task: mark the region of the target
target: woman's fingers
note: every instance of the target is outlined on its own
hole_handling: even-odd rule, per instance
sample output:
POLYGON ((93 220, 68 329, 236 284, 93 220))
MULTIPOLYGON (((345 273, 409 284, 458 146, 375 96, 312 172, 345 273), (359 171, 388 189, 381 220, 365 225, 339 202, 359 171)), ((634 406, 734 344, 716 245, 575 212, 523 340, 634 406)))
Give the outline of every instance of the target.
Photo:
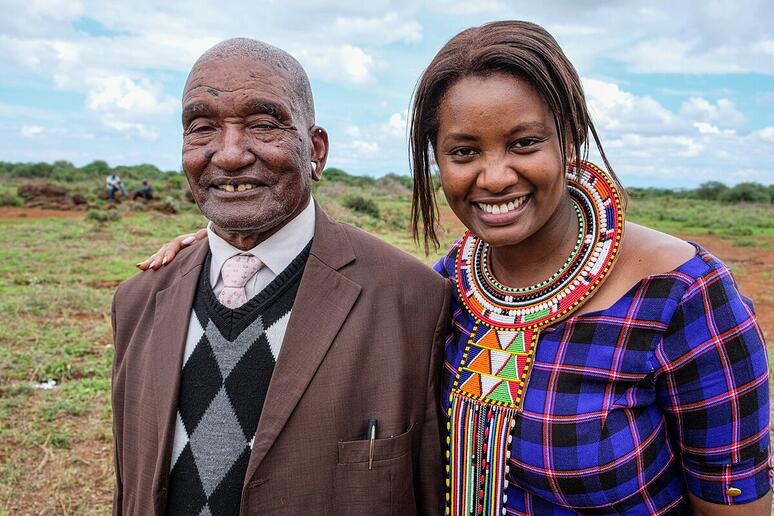
POLYGON ((173 260, 177 253, 182 249, 191 245, 196 242, 207 238, 207 229, 201 229, 194 233, 181 235, 175 238, 171 241, 161 246, 157 252, 145 260, 135 265, 142 271, 150 269, 157 270, 173 260))

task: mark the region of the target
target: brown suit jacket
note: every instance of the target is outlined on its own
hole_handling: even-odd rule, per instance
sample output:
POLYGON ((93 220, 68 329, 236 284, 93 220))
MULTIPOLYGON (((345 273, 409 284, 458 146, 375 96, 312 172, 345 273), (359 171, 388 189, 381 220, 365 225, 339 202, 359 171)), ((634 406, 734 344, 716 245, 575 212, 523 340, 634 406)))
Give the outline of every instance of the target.
MULTIPOLYGON (((441 277, 415 259, 358 229, 333 221, 318 206, 314 239, 266 398, 243 485, 240 513, 267 515, 431 515, 443 512, 438 386, 451 288, 441 277), (365 437, 368 418, 379 419, 373 469, 367 470, 369 444, 365 437)), ((181 252, 174 262, 159 271, 141 272, 120 285, 115 295, 112 313, 116 354, 113 373, 113 404, 117 483, 113 513, 145 515, 164 513, 184 346, 194 295, 209 245, 201 243, 181 252)))

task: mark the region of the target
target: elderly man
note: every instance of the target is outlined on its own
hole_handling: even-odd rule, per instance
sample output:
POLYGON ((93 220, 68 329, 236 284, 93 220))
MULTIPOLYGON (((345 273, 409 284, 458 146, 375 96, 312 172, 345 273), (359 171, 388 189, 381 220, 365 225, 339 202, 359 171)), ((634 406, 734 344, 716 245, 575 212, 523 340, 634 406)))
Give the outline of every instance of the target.
POLYGON ((287 53, 258 41, 234 38, 214 46, 194 64, 183 91, 183 167, 198 207, 209 220, 208 239, 186 249, 162 270, 137 275, 119 286, 112 311, 116 353, 112 380, 117 482, 113 512, 132 514, 396 514, 438 514, 442 509, 442 481, 437 386, 450 290, 444 281, 421 263, 365 233, 330 219, 311 199, 311 182, 320 178, 329 151, 326 131, 316 125, 309 81, 301 66, 287 53))

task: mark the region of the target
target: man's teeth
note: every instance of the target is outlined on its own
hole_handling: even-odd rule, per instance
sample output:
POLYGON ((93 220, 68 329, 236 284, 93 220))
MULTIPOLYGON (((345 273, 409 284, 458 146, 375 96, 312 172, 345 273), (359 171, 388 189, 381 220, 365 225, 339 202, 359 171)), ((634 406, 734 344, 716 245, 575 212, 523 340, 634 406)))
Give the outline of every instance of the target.
POLYGON ((224 185, 216 185, 220 189, 228 192, 232 192, 236 191, 241 192, 252 189, 257 186, 253 184, 240 184, 236 185, 230 184, 226 184, 224 185))
POLYGON ((513 210, 518 208, 525 203, 529 196, 525 195, 507 203, 497 204, 476 203, 479 208, 487 213, 496 214, 506 213, 513 210))

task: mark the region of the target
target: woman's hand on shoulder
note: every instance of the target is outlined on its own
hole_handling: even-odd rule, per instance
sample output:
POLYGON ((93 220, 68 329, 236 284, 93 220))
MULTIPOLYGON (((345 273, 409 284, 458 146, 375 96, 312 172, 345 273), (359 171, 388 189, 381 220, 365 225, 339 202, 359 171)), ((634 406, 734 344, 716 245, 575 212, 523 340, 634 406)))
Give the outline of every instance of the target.
POLYGON ((171 262, 180 250, 193 244, 196 242, 207 239, 208 235, 205 227, 193 233, 178 236, 169 242, 164 244, 152 255, 145 260, 136 264, 136 267, 143 271, 150 269, 157 270, 163 266, 171 262))

